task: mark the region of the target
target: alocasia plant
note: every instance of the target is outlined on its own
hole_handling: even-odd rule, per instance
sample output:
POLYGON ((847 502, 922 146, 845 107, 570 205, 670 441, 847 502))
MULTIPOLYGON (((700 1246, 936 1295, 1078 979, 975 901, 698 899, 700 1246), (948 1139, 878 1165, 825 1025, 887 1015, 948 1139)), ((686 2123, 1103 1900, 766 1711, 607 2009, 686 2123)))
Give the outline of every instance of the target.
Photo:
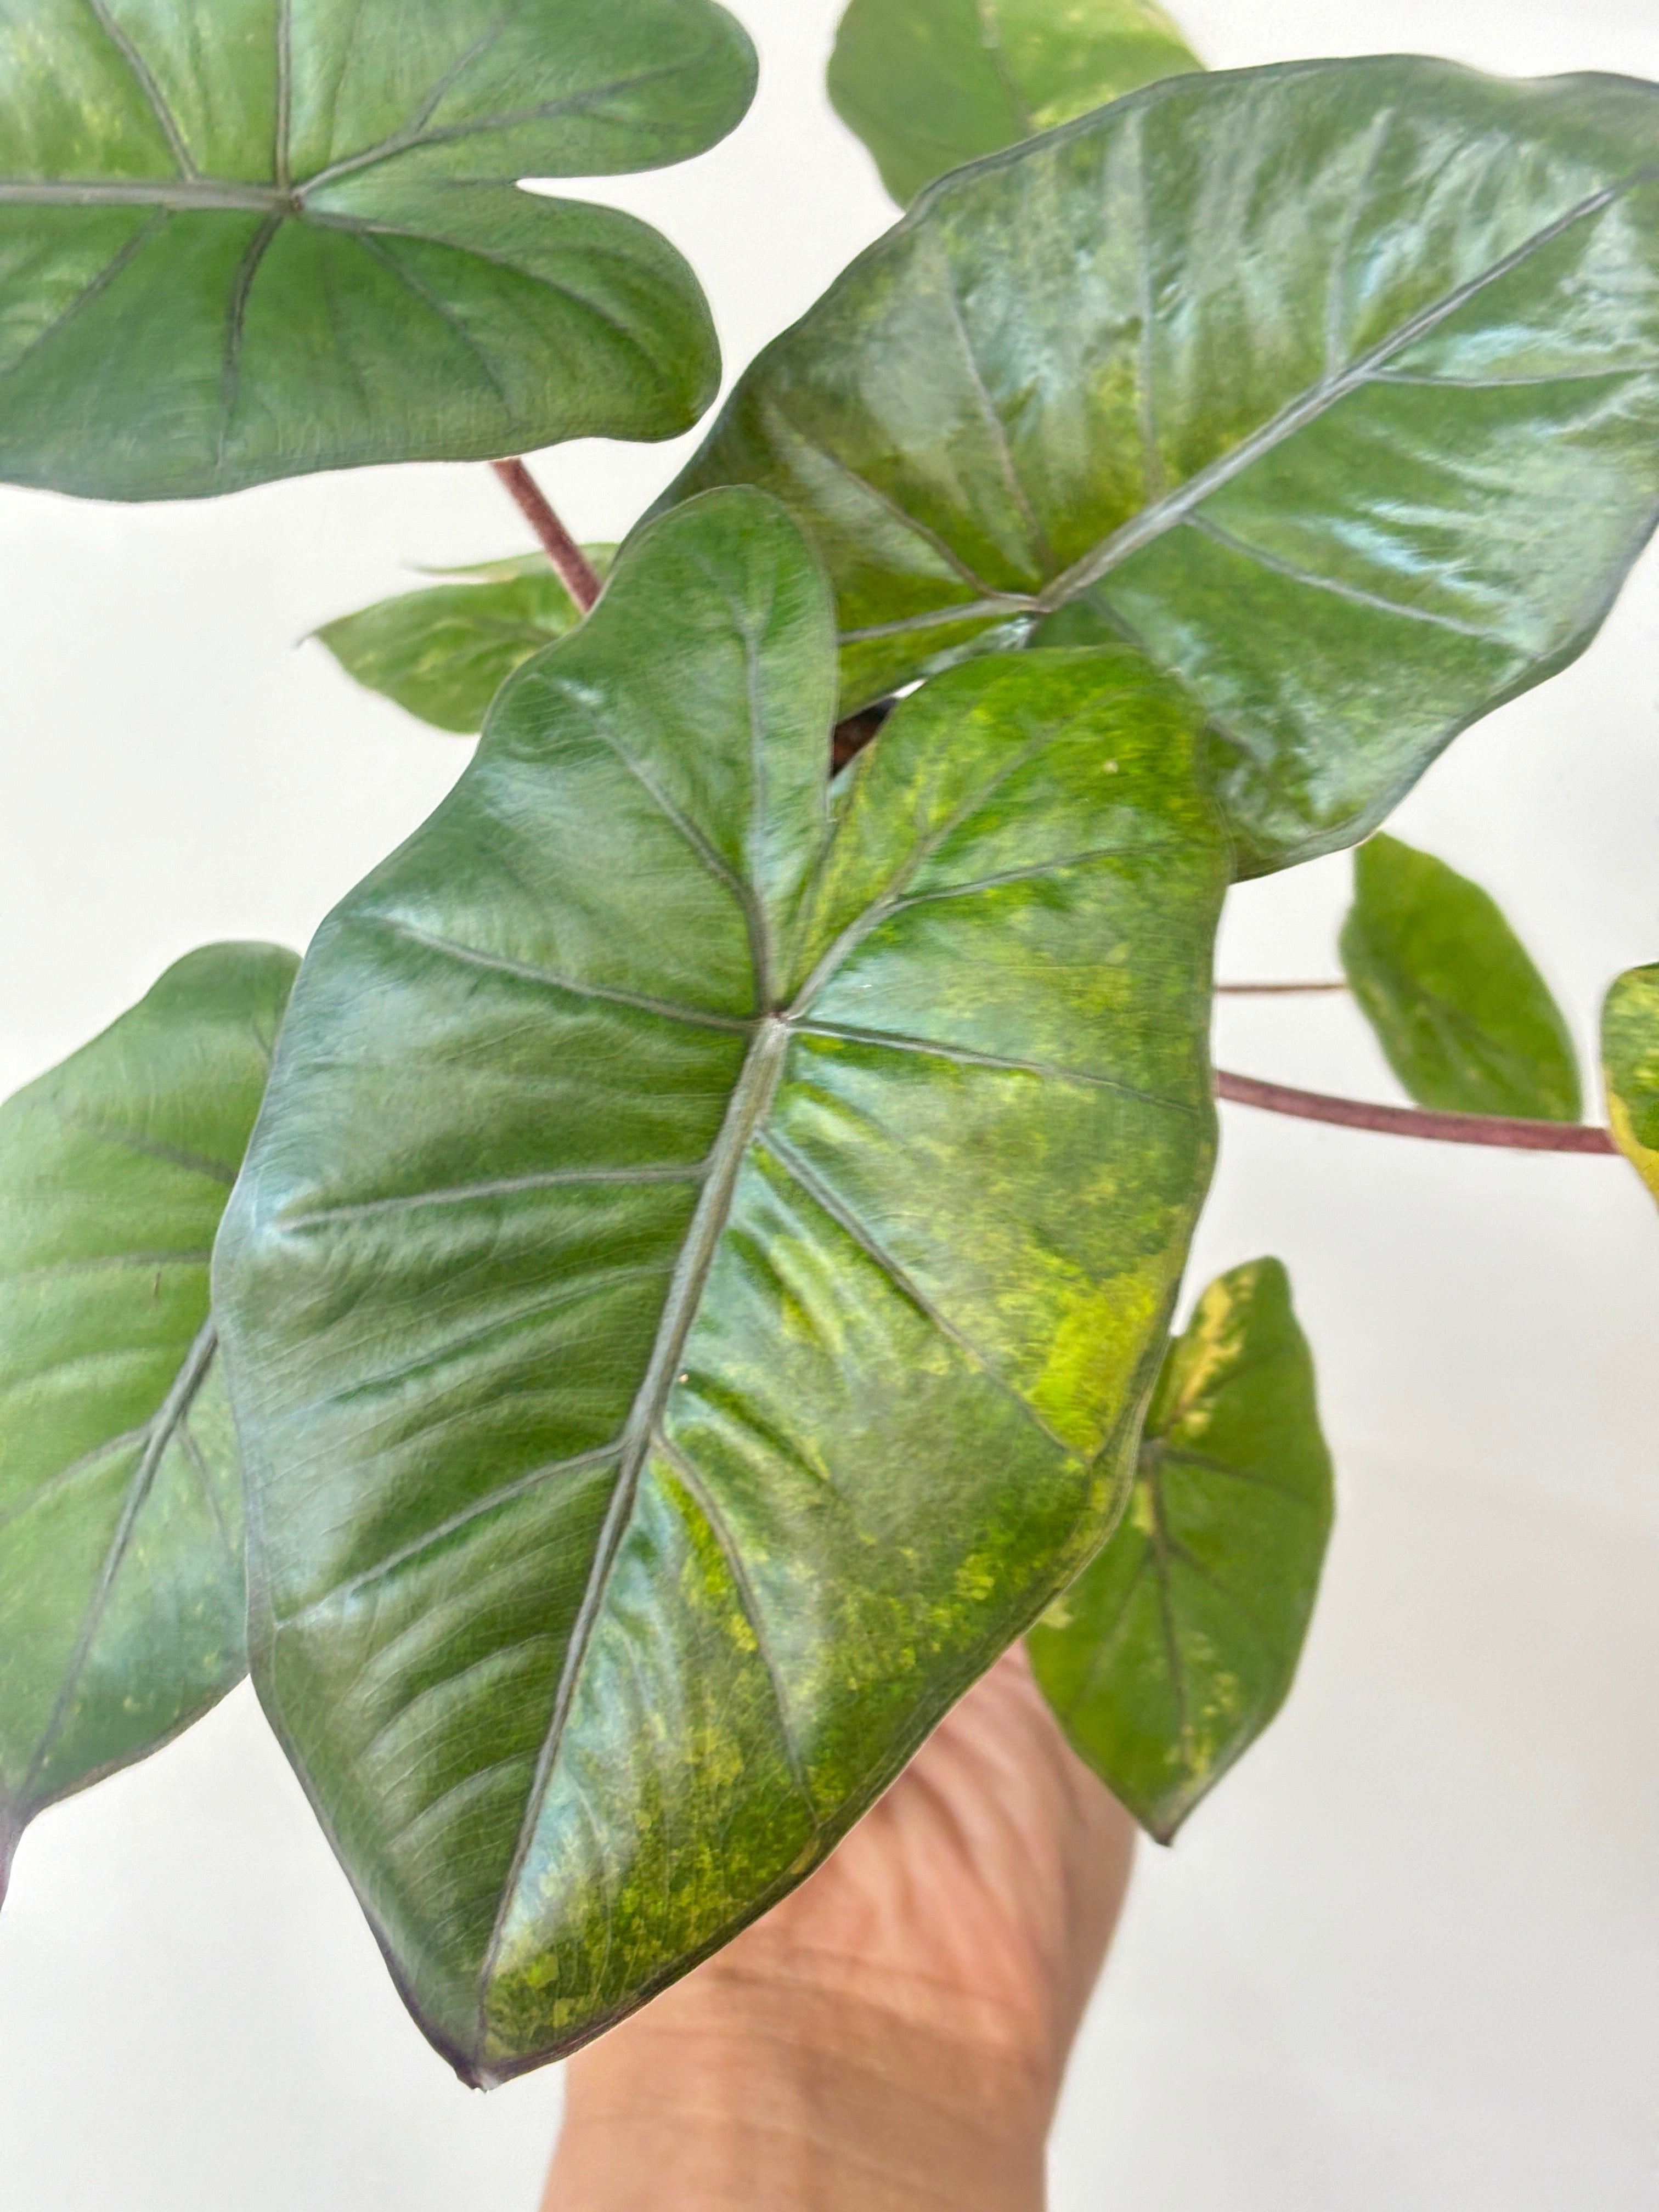
POLYGON ((1204 75, 1175 27, 1142 0, 854 0, 835 61, 835 95, 912 210, 745 371, 699 453, 614 557, 576 547, 515 455, 525 444, 684 430, 718 382, 708 312, 672 248, 613 210, 526 195, 521 174, 589 176, 685 158, 732 127, 754 83, 747 39, 709 0, 11 0, 0 16, 0 475, 106 498, 175 498, 377 459, 491 459, 544 548, 332 623, 322 635, 349 673, 443 728, 485 734, 451 796, 323 925, 301 969, 270 947, 210 947, 0 1115, 0 1201, 13 1231, 0 1294, 0 1850, 40 1807, 164 1741, 238 1677, 246 1642, 257 1686, 424 2029, 470 2081, 492 2082, 579 2045, 726 1941, 823 1860, 961 1693, 1020 1636, 1073 1743, 1155 1834, 1169 1838, 1283 1703, 1306 1632, 1333 1506, 1310 1356, 1277 1261, 1224 1274, 1170 1340, 1214 1148, 1213 1096, 1421 1138, 1659 1160, 1659 991, 1644 969, 1615 985, 1604 1024, 1612 1131, 1582 1123, 1577 1055, 1540 973, 1484 891, 1375 830, 1455 732, 1588 645, 1659 514, 1659 88, 1596 76, 1522 86, 1409 58, 1204 75), (1345 964, 1413 1107, 1328 1098, 1209 1067, 1212 946, 1230 880, 1358 844, 1345 964))

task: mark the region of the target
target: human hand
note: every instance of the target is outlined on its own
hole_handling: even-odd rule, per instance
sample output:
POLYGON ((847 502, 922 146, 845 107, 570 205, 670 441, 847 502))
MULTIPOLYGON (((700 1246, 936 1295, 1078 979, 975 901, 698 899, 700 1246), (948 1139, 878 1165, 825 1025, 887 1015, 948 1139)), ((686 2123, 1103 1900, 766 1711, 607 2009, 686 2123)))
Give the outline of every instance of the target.
POLYGON ((1041 2212, 1043 2150, 1067 2055, 1115 1927, 1133 1860, 1133 1824, 1071 1751, 1037 1689, 1022 1645, 1009 1653, 947 1718, 891 1790, 806 1883, 716 1957, 569 2063, 565 2127, 543 2212, 1041 2212))

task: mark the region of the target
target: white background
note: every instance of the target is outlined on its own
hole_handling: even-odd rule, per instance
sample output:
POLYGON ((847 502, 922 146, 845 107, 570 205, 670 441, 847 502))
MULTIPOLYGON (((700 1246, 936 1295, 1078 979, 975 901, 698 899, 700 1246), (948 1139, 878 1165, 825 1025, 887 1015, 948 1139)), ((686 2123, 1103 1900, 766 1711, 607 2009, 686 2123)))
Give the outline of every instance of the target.
MULTIPOLYGON (((1655 1449, 1659 1219, 1621 1163, 1466 1153, 1228 1112, 1224 1164, 1194 1279, 1267 1249, 1288 1260, 1316 1348, 1343 1484, 1341 1529, 1301 1685, 1285 1720, 1170 1853, 1146 1855, 1115 1966, 1085 2032, 1054 2153, 1056 2212, 1630 2212, 1659 2204, 1659 1477, 1655 1449)), ((10 1088, 84 1040, 192 945, 225 936, 304 941, 330 903, 431 808, 467 753, 347 685, 307 631, 406 582, 405 564, 486 558, 527 542, 485 471, 429 468, 296 482, 216 504, 123 511, 0 490, 0 1084, 10 1088)), ((44 1818, 23 1844, 0 1932, 0 2175, 16 2212, 532 2212, 558 2103, 552 2075, 480 2100, 460 2090, 406 2021, 330 1856, 245 1691, 166 1757, 44 1818)), ((1620 967, 1659 957, 1659 566, 1650 561, 1587 661, 1465 738, 1401 811, 1396 827, 1493 888, 1562 992, 1589 1048, 1601 990, 1620 967)), ((662 227, 700 268, 735 364, 799 311, 891 216, 863 153, 829 113, 820 77, 839 0, 738 0, 764 55, 760 103, 734 141, 685 169, 592 187, 662 227)), ((1519 75, 1595 67, 1659 77, 1656 0, 1186 0, 1182 19, 1214 64, 1414 46, 1519 75)), ((1225 1010, 1221 1057, 1253 1072, 1391 1097, 1385 1070, 1349 1008, 1321 1001, 1225 1010)), ((1235 977, 1329 973, 1349 868, 1337 859, 1237 895, 1223 965, 1235 977)), ((544 457, 541 474, 581 534, 617 537, 676 465, 676 450, 586 446, 544 457)))

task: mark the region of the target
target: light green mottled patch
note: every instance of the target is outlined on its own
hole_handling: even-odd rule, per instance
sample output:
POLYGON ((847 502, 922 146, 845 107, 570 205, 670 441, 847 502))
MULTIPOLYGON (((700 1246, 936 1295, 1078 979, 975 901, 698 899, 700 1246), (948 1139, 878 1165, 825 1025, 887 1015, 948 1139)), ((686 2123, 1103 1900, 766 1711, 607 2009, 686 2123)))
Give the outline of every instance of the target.
POLYGON ((1075 1747, 1152 1832, 1164 1842, 1265 1728, 1288 1694, 1308 1625, 1332 1517, 1332 1469, 1317 1421, 1310 1356, 1291 1308, 1288 1283, 1279 1262, 1263 1260, 1218 1279, 1202 1296, 1189 1328, 1170 1348, 1147 1418, 1133 1492, 1117 1532, 1030 1636, 1036 1674, 1075 1747))
POLYGON ((1610 1121, 1616 1140, 1656 1198, 1659 1200, 1659 964, 1630 970, 1614 983, 1605 1006, 1602 1026, 1602 1053, 1610 1121))
MULTIPOLYGON (((476 734, 502 684, 528 659, 575 626, 580 612, 544 554, 453 572, 453 580, 398 596, 324 625, 315 634, 350 677, 434 726, 455 734, 476 734)), ((584 549, 599 574, 607 574, 615 549, 606 546, 584 549)))

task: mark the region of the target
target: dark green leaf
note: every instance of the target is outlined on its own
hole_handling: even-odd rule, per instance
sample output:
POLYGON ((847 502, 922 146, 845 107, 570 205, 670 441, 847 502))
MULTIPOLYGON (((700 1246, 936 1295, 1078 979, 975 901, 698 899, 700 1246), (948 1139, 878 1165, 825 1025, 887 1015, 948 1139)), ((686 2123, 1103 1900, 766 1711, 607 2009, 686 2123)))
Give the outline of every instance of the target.
POLYGON ((586 623, 512 679, 455 793, 324 926, 299 984, 268 1106, 222 1238, 216 1285, 252 1498, 255 1676, 427 2031, 470 2079, 497 2078, 573 2048, 727 1939, 821 1859, 963 1691, 1030 1621, 1108 1527, 1213 1149, 1206 1038, 1211 939, 1226 874, 1224 841, 1192 772, 1195 720, 1175 689, 1127 652, 988 659, 926 690, 829 791, 836 654, 826 582, 782 510, 754 493, 725 493, 679 509, 641 536, 586 623))
POLYGON ((1355 899, 1340 938, 1342 963, 1357 1003, 1374 1029, 1392 1070, 1413 1101, 1434 1110, 1577 1122, 1583 1110, 1578 1066, 1569 1025, 1538 970, 1491 896, 1438 860, 1384 835, 1364 843, 1355 855, 1355 899))
POLYGON ((839 115, 871 149, 889 192, 902 206, 937 177, 969 161, 999 151, 1160 78, 1202 67, 1168 15, 1151 0, 853 0, 842 21, 829 71, 830 95, 839 115))
POLYGON ((281 476, 375 462, 495 457, 586 434, 658 440, 689 428, 718 387, 718 353, 705 301, 683 259, 652 229, 609 208, 528 196, 514 179, 652 168, 700 152, 734 126, 752 94, 754 56, 744 33, 706 0, 8 0, 0 9, 0 477, 94 496, 141 500, 216 494, 281 476))
POLYGON ((1151 1411, 1127 1516, 1097 1559, 1060 1598, 1029 1639, 1036 1675, 1076 1749, 1150 1832, 1164 1843, 1267 1727, 1288 1696, 1306 1634, 1333 1519, 1332 1462, 1319 1425, 1311 1354, 1292 1311, 1288 1279, 1280 1262, 1266 1259, 1232 1271, 1206 1290, 1188 1330, 1170 1347, 1151 1411))
POLYGON ((738 481, 777 492, 813 534, 839 591, 848 711, 963 652, 1018 639, 1044 615, 1088 594, 1108 632, 1132 637, 1188 684, 1213 720, 1218 781, 1249 873, 1358 842, 1462 726, 1566 665, 1592 638, 1653 522, 1659 497, 1659 91, 1632 81, 1585 76, 1521 85, 1431 61, 1382 58, 1170 80, 937 185, 743 378, 719 426, 670 496, 738 481))
POLYGON ((235 1450, 209 1317, 210 1252, 257 1112, 297 959, 274 946, 230 944, 191 953, 99 1038, 0 1107, 0 1890, 21 1831, 43 1807, 155 1749, 216 1701, 245 1671, 241 1507, 235 1450))
MULTIPOLYGON (((441 730, 472 735, 481 729, 489 705, 507 678, 537 652, 574 627, 580 617, 544 554, 453 573, 456 581, 392 599, 325 625, 316 633, 350 677, 441 730)), ((614 548, 584 548, 599 574, 607 572, 614 548)))
POLYGON ((1630 970, 1613 985, 1604 1010, 1602 1036, 1603 1058, 1611 1122, 1614 1136, 1655 1196, 1659 1199, 1659 964, 1630 970))

